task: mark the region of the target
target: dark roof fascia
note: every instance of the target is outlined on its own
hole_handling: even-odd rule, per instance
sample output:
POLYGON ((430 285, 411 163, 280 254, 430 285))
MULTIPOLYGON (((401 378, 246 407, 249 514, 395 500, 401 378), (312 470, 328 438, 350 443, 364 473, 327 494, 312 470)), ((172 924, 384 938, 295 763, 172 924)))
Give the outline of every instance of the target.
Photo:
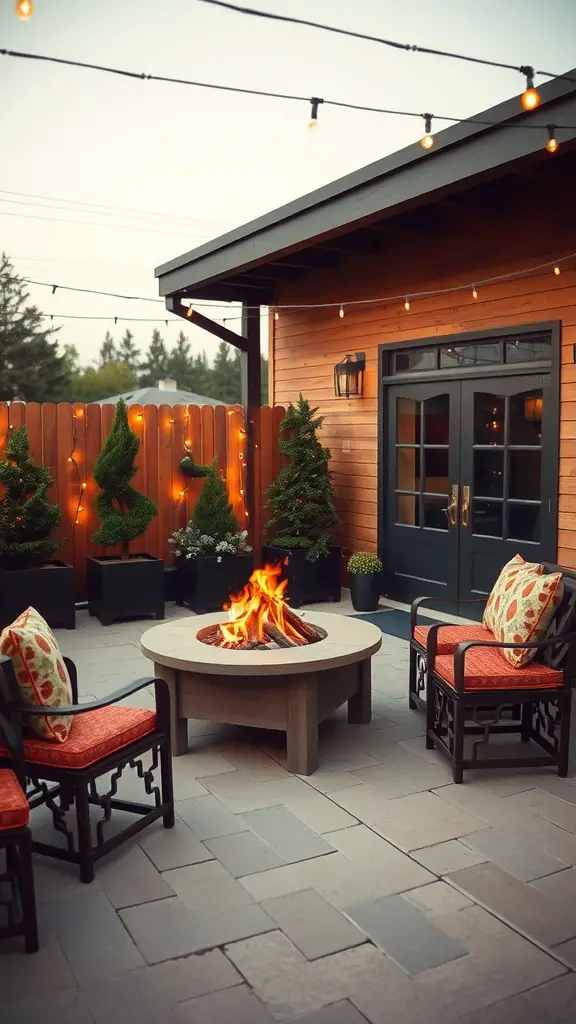
MULTIPOLYGON (((555 78, 539 88, 542 102, 538 110, 526 113, 520 110, 517 96, 477 115, 479 119, 493 121, 495 125, 457 124, 436 134, 434 149, 425 155, 418 143, 405 148, 262 216, 156 268, 155 276, 159 278, 159 291, 162 296, 189 290, 202 297, 202 287, 308 245, 313 241, 369 223, 420 198, 426 197, 507 166, 541 151, 545 144, 547 124, 576 124, 576 84, 555 78), (521 124, 526 117, 543 129, 510 131, 510 125, 521 124)), ((560 143, 576 139, 576 129, 557 133, 560 143)), ((566 73, 576 78, 575 71, 566 73)))

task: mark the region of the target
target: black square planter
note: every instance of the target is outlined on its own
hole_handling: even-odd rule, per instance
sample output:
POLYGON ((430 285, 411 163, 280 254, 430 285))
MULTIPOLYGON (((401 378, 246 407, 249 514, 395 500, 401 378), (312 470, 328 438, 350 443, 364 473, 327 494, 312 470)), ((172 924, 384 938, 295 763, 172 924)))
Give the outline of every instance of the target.
POLYGON ((301 549, 288 549, 275 547, 271 545, 264 545, 262 551, 262 562, 273 564, 287 560, 287 564, 283 564, 282 578, 288 578, 286 594, 292 607, 297 608, 306 603, 325 602, 331 600, 338 603, 341 599, 341 547, 331 546, 328 557, 320 557, 314 561, 306 560, 306 552, 301 549))
POLYGON ((60 561, 52 561, 39 566, 23 569, 0 569, 0 628, 4 628, 30 606, 34 607, 45 619, 51 628, 75 629, 75 583, 74 570, 72 566, 60 561))
POLYGON ((102 625, 109 625, 115 620, 155 615, 158 620, 165 617, 164 560, 147 554, 131 554, 128 559, 122 560, 117 556, 87 557, 88 609, 90 614, 98 617, 102 625))
POLYGON ((208 555, 189 559, 183 558, 178 560, 178 604, 190 606, 197 614, 220 610, 232 594, 239 593, 248 582, 253 568, 253 557, 252 552, 238 555, 224 554, 220 556, 208 555))

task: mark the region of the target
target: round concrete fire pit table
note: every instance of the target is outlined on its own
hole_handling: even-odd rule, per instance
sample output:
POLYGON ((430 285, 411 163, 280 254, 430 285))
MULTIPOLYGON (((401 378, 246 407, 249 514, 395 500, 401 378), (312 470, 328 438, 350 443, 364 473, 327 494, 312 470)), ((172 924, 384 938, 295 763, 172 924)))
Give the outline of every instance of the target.
POLYGON ((155 626, 143 634, 141 644, 144 655, 153 661, 155 675, 165 680, 170 688, 172 745, 174 756, 185 754, 188 748, 187 718, 285 731, 287 738, 287 765, 289 772, 310 775, 318 766, 318 724, 332 711, 348 701, 348 722, 367 725, 371 719, 371 658, 381 647, 381 631, 374 625, 358 618, 335 614, 307 611, 299 613, 302 619, 325 630, 326 638, 302 647, 241 651, 206 645, 196 637, 203 627, 227 621, 224 612, 185 618, 155 626))

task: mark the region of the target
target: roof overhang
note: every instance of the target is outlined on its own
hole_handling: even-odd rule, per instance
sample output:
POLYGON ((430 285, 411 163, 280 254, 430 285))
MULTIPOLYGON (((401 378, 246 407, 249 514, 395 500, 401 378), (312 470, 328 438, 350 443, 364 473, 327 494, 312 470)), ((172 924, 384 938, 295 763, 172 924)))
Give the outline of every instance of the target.
POLYGON ((371 230, 389 218, 506 174, 516 166, 542 160, 557 160, 544 151, 548 124, 574 126, 557 131, 562 153, 576 145, 576 71, 568 73, 575 81, 555 79, 538 88, 542 102, 536 111, 522 112, 517 96, 476 116, 492 125, 458 124, 436 134, 434 149, 425 153, 418 142, 302 197, 166 263, 156 269, 160 295, 266 304, 273 301, 275 285, 308 269, 333 266, 336 258, 328 243, 359 232, 369 240, 371 230), (513 130, 527 121, 535 127, 530 130, 513 130))

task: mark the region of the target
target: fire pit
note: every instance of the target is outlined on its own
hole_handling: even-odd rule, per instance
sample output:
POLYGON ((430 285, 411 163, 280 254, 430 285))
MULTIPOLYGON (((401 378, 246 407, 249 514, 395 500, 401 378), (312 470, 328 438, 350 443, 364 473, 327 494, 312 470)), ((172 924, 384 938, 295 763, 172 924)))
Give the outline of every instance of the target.
POLYGON ((332 613, 301 612, 297 615, 285 603, 278 573, 268 568, 254 573, 247 588, 227 605, 228 619, 223 612, 180 619, 155 626, 142 635, 142 652, 154 662, 154 674, 166 680, 171 692, 171 723, 173 755, 181 755, 188 751, 187 718, 285 731, 287 738, 287 766, 290 771, 305 775, 311 774, 318 764, 318 725, 331 711, 348 701, 348 722, 364 724, 371 720, 371 657, 381 647, 381 632, 376 626, 361 619, 332 613))

